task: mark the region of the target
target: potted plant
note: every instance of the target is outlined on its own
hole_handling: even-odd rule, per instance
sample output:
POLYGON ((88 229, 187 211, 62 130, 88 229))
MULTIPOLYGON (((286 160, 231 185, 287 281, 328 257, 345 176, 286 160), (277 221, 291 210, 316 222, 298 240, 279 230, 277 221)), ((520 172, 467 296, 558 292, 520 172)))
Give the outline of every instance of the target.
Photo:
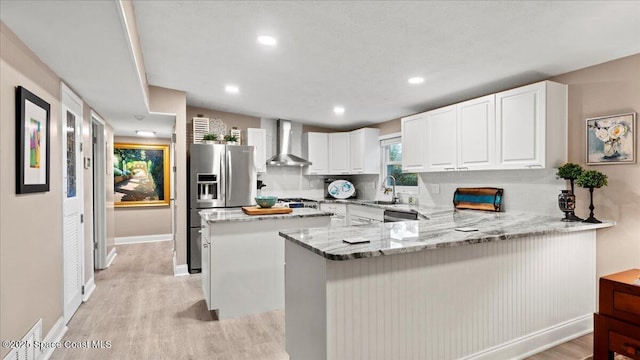
POLYGON ((590 214, 589 218, 585 219, 584 222, 595 223, 602 223, 594 217, 593 192, 593 188, 599 188, 608 184, 608 180, 607 175, 595 170, 589 170, 581 173, 576 180, 577 185, 584 188, 588 188, 590 192, 590 214))
POLYGON ((212 133, 208 133, 203 136, 203 142, 207 144, 213 144, 218 139, 217 134, 212 133))
POLYGON ((578 178, 583 171, 582 167, 579 164, 567 163, 559 168, 556 175, 560 178, 570 181, 571 190, 562 190, 560 195, 558 197, 559 208, 565 213, 565 218, 561 219, 564 221, 580 221, 584 220, 576 216, 574 212, 575 208, 574 180, 578 178))
POLYGON ((572 163, 567 163, 559 168, 556 175, 560 178, 570 181, 571 193, 574 193, 574 180, 578 178, 583 171, 582 167, 580 165, 572 163))
POLYGON ((237 145, 237 140, 238 140, 237 136, 233 135, 225 135, 224 138, 225 142, 230 145, 237 145))

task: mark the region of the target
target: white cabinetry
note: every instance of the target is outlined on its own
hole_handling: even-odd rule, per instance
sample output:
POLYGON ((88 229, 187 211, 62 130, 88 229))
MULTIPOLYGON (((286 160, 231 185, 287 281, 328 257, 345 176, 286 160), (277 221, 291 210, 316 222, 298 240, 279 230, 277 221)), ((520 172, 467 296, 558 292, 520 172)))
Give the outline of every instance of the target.
POLYGON ((256 169, 258 173, 267 173, 266 159, 267 150, 266 129, 258 128, 248 128, 246 131, 246 145, 255 146, 255 154, 254 158, 256 169))
POLYGON ((380 171, 380 144, 379 140, 380 130, 372 128, 362 128, 351 132, 349 141, 350 145, 350 174, 378 174, 380 171))
POLYGON ((347 217, 347 205, 338 203, 320 203, 319 208, 323 211, 332 212, 333 214, 331 217, 331 227, 343 226, 348 226, 347 217))
POLYGON ((567 85, 545 81, 534 84, 490 95, 408 117, 402 118, 403 171, 411 172, 431 172, 456 170, 505 169, 540 168, 556 167, 567 161, 567 85))
POLYGON ((376 223, 384 221, 384 209, 354 204, 349 204, 347 212, 348 223, 350 226, 370 224, 376 223))
POLYGON ((457 135, 457 169, 469 170, 476 169, 488 169, 495 168, 496 164, 495 117, 495 95, 490 95, 464 102, 456 105, 457 111, 458 134, 457 135))
POLYGON ((436 171, 455 170, 457 166, 457 124, 456 126, 457 118, 456 105, 446 107, 425 113, 424 135, 423 140, 425 142, 423 158, 425 163, 424 171, 436 171))
POLYGON ((210 245, 209 235, 206 230, 206 225, 207 224, 203 223, 200 231, 201 237, 201 283, 206 303, 208 308, 210 308, 211 302, 211 291, 210 286, 211 282, 210 263, 210 245))
POLYGON ((350 136, 350 132, 341 132, 337 133, 328 133, 329 161, 329 174, 349 174, 350 168, 349 161, 350 163, 350 148, 349 144, 350 136))
POLYGON ((506 91, 496 94, 496 117, 498 166, 503 169, 524 168, 536 168, 555 167, 566 161, 567 157, 567 85, 545 81, 506 91))
POLYGON ((303 134, 302 149, 303 158, 310 161, 313 164, 304 168, 305 175, 323 175, 329 173, 328 133, 309 132, 303 134))
POLYGON ((424 146, 425 142, 424 138, 425 120, 426 113, 422 113, 403 118, 401 119, 402 152, 402 170, 408 172, 421 172, 425 170, 424 157, 424 146))

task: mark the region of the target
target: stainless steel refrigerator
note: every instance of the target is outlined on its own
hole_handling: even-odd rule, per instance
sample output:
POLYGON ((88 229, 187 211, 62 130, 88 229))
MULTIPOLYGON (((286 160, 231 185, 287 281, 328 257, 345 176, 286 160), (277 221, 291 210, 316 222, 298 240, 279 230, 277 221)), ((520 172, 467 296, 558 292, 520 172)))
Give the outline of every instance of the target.
POLYGON ((257 175, 254 161, 255 151, 254 146, 225 145, 213 144, 191 144, 189 155, 189 220, 190 227, 187 242, 187 260, 190 273, 201 272, 201 243, 200 234, 201 226, 199 212, 204 209, 215 208, 238 207, 250 205, 255 205, 257 175))

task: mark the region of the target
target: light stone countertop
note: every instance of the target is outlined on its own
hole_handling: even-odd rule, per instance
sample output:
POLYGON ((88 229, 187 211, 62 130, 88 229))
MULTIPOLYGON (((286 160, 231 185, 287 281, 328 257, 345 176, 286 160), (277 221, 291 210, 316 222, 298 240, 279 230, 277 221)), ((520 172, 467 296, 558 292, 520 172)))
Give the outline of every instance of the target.
POLYGON ((210 223, 222 223, 237 222, 254 221, 280 219, 299 218, 325 216, 331 216, 333 213, 310 208, 294 208, 292 213, 286 214, 254 215, 248 215, 243 212, 241 208, 220 208, 218 209, 206 209, 199 212, 201 218, 210 223))
POLYGON ((444 207, 428 206, 409 204, 402 203, 392 204, 375 204, 372 200, 350 199, 322 199, 317 201, 320 203, 327 203, 350 204, 358 205, 375 208, 416 212, 423 219, 428 219, 439 214, 448 213, 452 211, 453 206, 444 207))
POLYGON ((430 220, 409 221, 345 227, 335 227, 300 229, 281 231, 280 235, 286 239, 330 260, 346 260, 412 252, 471 244, 497 241, 538 235, 564 233, 597 229, 614 226, 615 222, 607 221, 600 224, 561 221, 562 214, 550 216, 522 213, 497 213, 468 210, 452 210, 428 213, 430 220), (342 240, 352 238, 365 238, 371 242, 360 244, 348 244, 342 240), (466 232, 456 231, 455 228, 468 227, 479 229, 478 231, 466 232))

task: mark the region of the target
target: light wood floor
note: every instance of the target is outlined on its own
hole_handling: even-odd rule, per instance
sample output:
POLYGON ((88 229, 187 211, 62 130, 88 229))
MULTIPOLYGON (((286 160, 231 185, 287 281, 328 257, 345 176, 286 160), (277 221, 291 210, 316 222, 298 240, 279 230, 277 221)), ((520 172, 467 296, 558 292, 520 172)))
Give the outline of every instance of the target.
MULTIPOLYGON (((111 342, 111 349, 57 349, 51 359, 89 359, 93 360, 110 359, 204 359, 288 359, 284 346, 284 312, 276 311, 238 319, 219 321, 212 321, 201 292, 199 275, 174 277, 172 273, 172 254, 170 242, 153 243, 117 246, 118 255, 110 268, 96 273, 95 277, 97 288, 87 303, 83 303, 68 325, 69 329, 63 340, 78 341, 102 340, 111 342)), ((589 334, 529 358, 533 360, 575 360, 582 359, 591 354, 593 335, 589 334)))

